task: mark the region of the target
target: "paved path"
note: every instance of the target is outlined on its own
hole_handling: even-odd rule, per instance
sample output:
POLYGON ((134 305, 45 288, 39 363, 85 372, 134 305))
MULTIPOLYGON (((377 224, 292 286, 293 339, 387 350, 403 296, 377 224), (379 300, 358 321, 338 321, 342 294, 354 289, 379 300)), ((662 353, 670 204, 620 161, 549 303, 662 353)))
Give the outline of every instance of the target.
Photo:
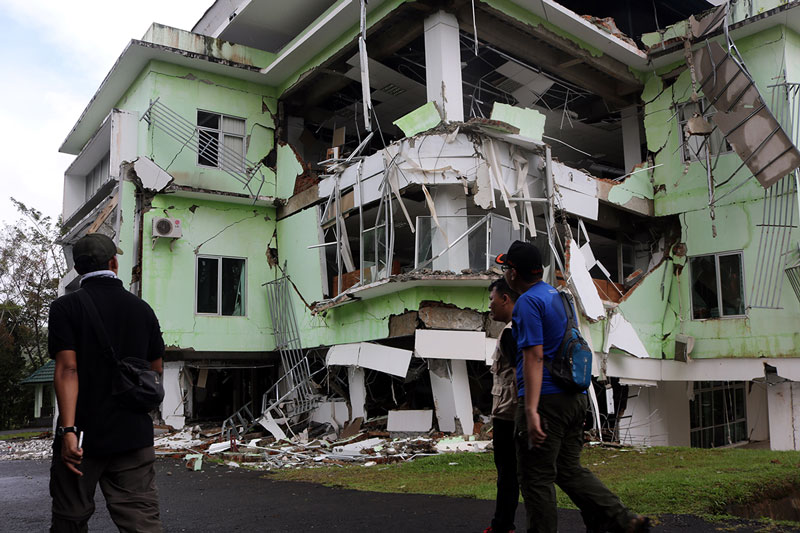
MULTIPOLYGON (((493 502, 478 500, 419 495, 371 493, 329 488, 306 483, 282 482, 265 479, 259 473, 205 463, 201 472, 188 471, 178 459, 158 459, 157 464, 157 481, 160 492, 162 518, 166 532, 247 531, 358 531, 397 532, 428 531, 481 532, 488 524, 493 511, 493 502)), ((0 530, 7 532, 23 532, 46 531, 49 525, 48 461, 1 461, 0 466, 0 530)), ((691 516, 664 516, 655 532, 697 533, 719 531, 721 527, 732 527, 739 533, 759 530, 758 524, 741 522, 722 524, 710 524, 691 516)), ((98 490, 97 511, 90 522, 90 531, 115 532, 98 490)), ((564 532, 584 532, 578 511, 559 510, 560 530, 564 532)), ((520 505, 517 525, 524 524, 524 511, 520 505)), ((771 528, 771 532, 792 530, 771 528)))

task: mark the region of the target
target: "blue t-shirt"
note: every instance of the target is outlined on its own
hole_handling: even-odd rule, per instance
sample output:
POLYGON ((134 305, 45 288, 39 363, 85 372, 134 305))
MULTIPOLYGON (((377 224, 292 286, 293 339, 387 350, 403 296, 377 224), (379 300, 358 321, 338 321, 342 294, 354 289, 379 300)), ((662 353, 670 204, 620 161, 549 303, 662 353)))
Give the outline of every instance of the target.
MULTIPOLYGON (((518 389, 518 397, 523 397, 525 393, 525 386, 523 374, 523 356, 522 349, 542 344, 545 359, 551 359, 561 345, 567 326, 567 319, 560 296, 557 290, 543 281, 539 281, 518 298, 513 309, 512 318, 512 332, 517 345, 516 374, 518 389)), ((553 382, 547 368, 544 366, 541 395, 565 392, 553 382)))

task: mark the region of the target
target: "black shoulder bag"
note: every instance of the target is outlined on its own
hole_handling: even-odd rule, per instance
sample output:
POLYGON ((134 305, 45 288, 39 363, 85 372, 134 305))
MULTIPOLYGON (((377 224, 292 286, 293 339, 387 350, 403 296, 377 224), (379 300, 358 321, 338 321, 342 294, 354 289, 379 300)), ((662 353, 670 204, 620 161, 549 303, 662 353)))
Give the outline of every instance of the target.
POLYGON ((146 359, 137 357, 127 357, 121 360, 117 358, 99 314, 89 294, 81 288, 77 293, 93 324, 103 353, 114 366, 112 381, 112 397, 122 407, 131 411, 142 413, 146 413, 158 408, 164 397, 164 389, 160 374, 150 368, 150 364, 146 359))

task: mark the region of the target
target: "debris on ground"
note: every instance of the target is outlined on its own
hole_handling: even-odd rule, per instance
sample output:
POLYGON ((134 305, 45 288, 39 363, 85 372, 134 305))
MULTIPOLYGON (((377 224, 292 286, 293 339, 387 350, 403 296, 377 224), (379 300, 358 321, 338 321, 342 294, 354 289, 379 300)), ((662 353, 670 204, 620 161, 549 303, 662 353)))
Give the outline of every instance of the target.
POLYGON ((454 436, 431 432, 413 435, 405 434, 390 434, 372 420, 340 434, 343 438, 330 428, 315 427, 307 428, 279 441, 267 432, 256 432, 243 435, 240 440, 233 439, 226 441, 219 432, 203 430, 197 426, 179 431, 165 434, 155 441, 157 455, 184 459, 188 469, 199 470, 204 459, 219 462, 232 467, 244 466, 258 470, 271 470, 354 464, 361 464, 366 467, 381 464, 404 462, 420 457, 458 451, 485 452, 491 441, 474 436, 454 436))
POLYGON ((53 436, 48 432, 46 432, 34 438, 14 438, 6 440, 0 440, 0 461, 9 460, 31 460, 48 459, 52 457, 53 436))

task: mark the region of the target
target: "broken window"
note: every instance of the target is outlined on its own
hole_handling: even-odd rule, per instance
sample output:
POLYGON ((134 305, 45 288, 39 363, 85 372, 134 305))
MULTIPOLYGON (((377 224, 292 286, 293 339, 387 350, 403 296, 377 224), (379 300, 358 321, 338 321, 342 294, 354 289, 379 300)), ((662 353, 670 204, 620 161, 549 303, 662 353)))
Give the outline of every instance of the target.
POLYGON ((724 446, 747 440, 747 428, 745 394, 744 382, 704 382, 694 382, 694 398, 690 402, 690 438, 692 447, 710 448, 724 446))
POLYGON ((726 140, 722 131, 712 125, 710 120, 717 110, 711 105, 706 98, 702 98, 695 102, 689 102, 678 106, 679 131, 682 141, 682 158, 683 162, 706 160, 706 150, 709 146, 709 153, 711 157, 733 151, 731 147, 726 140), (689 121, 694 117, 704 119, 703 125, 699 127, 689 121), (690 134, 687 130, 688 125, 695 134, 690 134))
POLYGON ((88 201, 101 186, 104 183, 110 178, 110 154, 107 153, 86 176, 85 187, 85 201, 88 201))
POLYGON ((205 314, 227 316, 245 316, 246 260, 238 258, 199 256, 197 260, 196 305, 196 314, 205 314))
POLYGON ((702 319, 745 316, 742 259, 742 252, 729 252, 717 254, 690 257, 692 312, 692 319, 702 319))
POLYGON ((244 119, 198 110, 197 115, 198 143, 198 165, 227 169, 242 170, 244 166, 244 154, 245 121, 244 119))

